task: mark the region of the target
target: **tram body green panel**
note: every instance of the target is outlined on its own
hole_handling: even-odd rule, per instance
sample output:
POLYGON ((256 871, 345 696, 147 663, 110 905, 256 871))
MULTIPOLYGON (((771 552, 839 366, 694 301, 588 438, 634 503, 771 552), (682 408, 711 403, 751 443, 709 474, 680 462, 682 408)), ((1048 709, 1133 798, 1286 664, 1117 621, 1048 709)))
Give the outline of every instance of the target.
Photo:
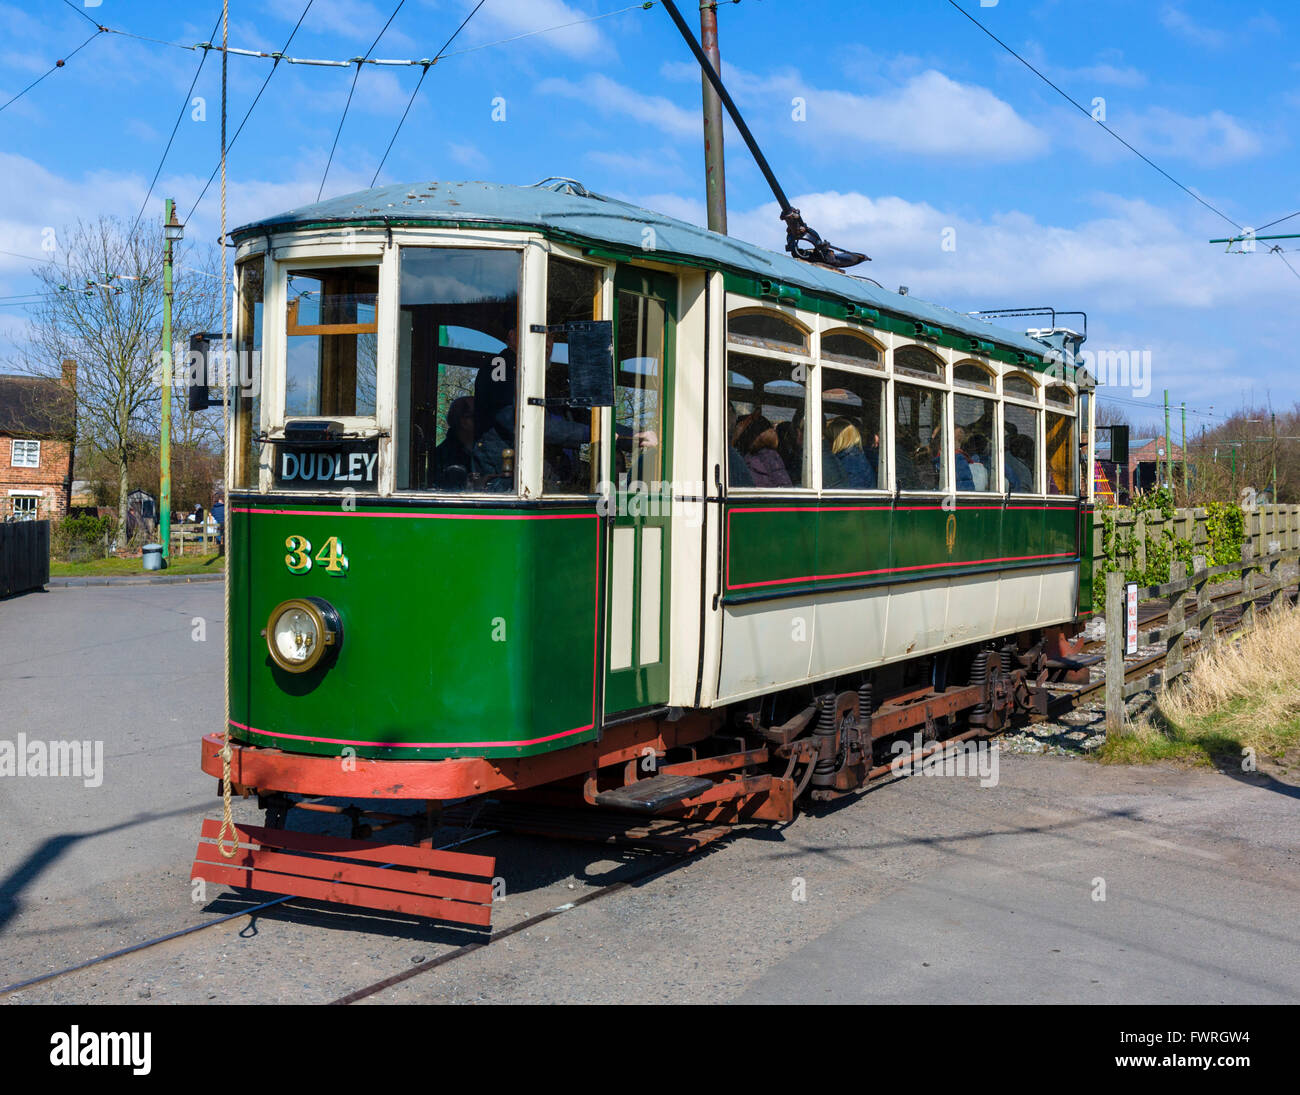
POLYGON ((363 507, 354 512, 262 496, 253 502, 232 501, 231 716, 234 737, 294 752, 334 755, 351 746, 360 757, 419 759, 461 756, 524 757, 595 739, 597 606, 600 558, 598 517, 590 512, 543 510, 363 507), (274 607, 292 597, 321 596, 337 609, 344 629, 341 649, 304 674, 287 673, 272 664, 262 632, 274 607), (293 535, 308 539, 314 556, 336 535, 348 560, 346 574, 333 577, 319 561, 304 574, 293 574, 286 563, 286 540, 293 535))
POLYGON ((759 504, 735 499, 727 504, 725 563, 725 597, 730 603, 829 589, 893 583, 913 579, 1066 563, 1077 560, 1078 509, 1075 505, 1018 503, 1006 506, 1000 501, 960 503, 955 510, 939 499, 907 500, 895 506, 888 500, 865 500, 859 505, 838 500, 759 504))

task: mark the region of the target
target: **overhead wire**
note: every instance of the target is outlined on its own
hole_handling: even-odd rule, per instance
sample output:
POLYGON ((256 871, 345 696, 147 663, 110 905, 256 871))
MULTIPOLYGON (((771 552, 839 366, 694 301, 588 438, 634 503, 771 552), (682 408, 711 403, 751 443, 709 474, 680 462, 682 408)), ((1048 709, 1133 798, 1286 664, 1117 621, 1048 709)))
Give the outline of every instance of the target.
POLYGON ((358 61, 343 112, 340 119, 318 190, 317 201, 321 198, 341 132, 346 119, 359 77, 364 59, 372 53, 393 21, 404 5, 405 0, 400 0, 362 59, 358 61))
POLYGON ((0 113, 26 94, 48 77, 52 73, 58 69, 64 67, 68 61, 102 33, 102 28, 98 28, 65 57, 60 59, 40 76, 0 106, 0 113))
MULTIPOLYGON (((271 79, 277 70, 281 59, 277 57, 231 139, 227 151, 234 145, 271 79)), ((190 221, 214 180, 220 168, 219 162, 211 172, 203 188, 186 217, 186 222, 190 221)), ((308 1, 289 36, 281 52, 287 51, 315 0, 308 1)))
MULTIPOLYGON (((193 92, 208 56, 206 52, 202 55, 184 100, 145 197, 140 210, 133 223, 128 239, 134 236, 135 231, 144 213, 181 123, 186 113, 190 108, 193 92)), ((219 15, 213 29, 214 36, 220 23, 221 17, 219 15)))
POLYGON ((370 184, 373 188, 379 175, 408 115, 430 67, 437 64, 451 44, 483 5, 486 0, 480 0, 445 43, 432 60, 425 64, 396 128, 372 177, 370 184))
POLYGON ((1169 173, 1140 151, 1105 122, 1094 117, 1093 113, 1081 104, 1000 38, 954 0, 945 0, 949 5, 1020 62, 1068 102, 1103 129, 1161 175, 1214 214, 1241 230, 1243 226, 1169 173))

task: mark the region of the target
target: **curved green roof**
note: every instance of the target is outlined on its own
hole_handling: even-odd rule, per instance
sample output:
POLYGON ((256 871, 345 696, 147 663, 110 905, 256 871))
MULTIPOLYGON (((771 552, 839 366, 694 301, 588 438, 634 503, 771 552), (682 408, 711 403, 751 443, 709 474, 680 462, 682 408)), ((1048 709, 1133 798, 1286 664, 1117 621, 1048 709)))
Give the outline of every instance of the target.
POLYGON ((654 229, 653 250, 655 258, 714 267, 752 278, 768 280, 827 298, 867 307, 1022 352, 1043 356, 1046 346, 1037 340, 926 301, 880 288, 864 279, 812 264, 615 199, 592 193, 570 180, 547 180, 547 184, 519 186, 482 182, 429 182, 386 186, 345 195, 304 206, 235 229, 235 239, 277 230, 334 225, 475 225, 536 230, 556 238, 635 254, 646 252, 644 229, 654 229))

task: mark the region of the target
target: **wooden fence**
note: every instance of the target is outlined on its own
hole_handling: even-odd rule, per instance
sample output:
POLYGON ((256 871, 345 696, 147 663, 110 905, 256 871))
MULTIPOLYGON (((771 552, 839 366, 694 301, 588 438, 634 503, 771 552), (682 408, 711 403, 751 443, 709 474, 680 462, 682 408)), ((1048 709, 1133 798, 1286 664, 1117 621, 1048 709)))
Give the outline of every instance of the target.
MULTIPOLYGON (((1132 536, 1133 552, 1116 555, 1121 571, 1136 565, 1139 570, 1146 568, 1146 534, 1158 535, 1167 530, 1176 538, 1191 541, 1195 554, 1207 554, 1210 540, 1207 525, 1207 510, 1199 508, 1177 508, 1173 519, 1164 519, 1155 513, 1139 513, 1127 508, 1107 509, 1115 522, 1116 540, 1132 536)), ((1275 552, 1300 548, 1300 505, 1269 505, 1243 510, 1244 527, 1243 556, 1247 545, 1255 558, 1275 552)), ((1094 559, 1103 557, 1101 508, 1094 514, 1094 559)))
POLYGON ((220 535, 219 526, 210 526, 206 522, 192 523, 185 522, 173 523, 171 530, 171 548, 173 556, 196 553, 200 553, 205 556, 216 554, 220 535))
POLYGON ((1138 693, 1168 684, 1186 671, 1191 664, 1186 645, 1187 628, 1200 628, 1198 652, 1208 652, 1219 639, 1214 614, 1240 607, 1244 610, 1233 634, 1241 635, 1255 627, 1256 601, 1267 596, 1273 609, 1290 601, 1287 590, 1295 586, 1300 596, 1300 571, 1284 578, 1283 564, 1300 561, 1300 547, 1293 547, 1256 558, 1247 538, 1241 562, 1208 567, 1204 556, 1195 556, 1190 577, 1183 562, 1171 563, 1171 580, 1161 585, 1136 589, 1138 602, 1162 599, 1168 603, 1163 625, 1137 630, 1137 647, 1164 643, 1164 664, 1132 681, 1125 681, 1125 655, 1128 623, 1124 576, 1117 571, 1106 574, 1106 634, 1105 679, 1106 732, 1109 737, 1123 732, 1124 701, 1138 693), (1212 599, 1210 580, 1218 575, 1241 573, 1240 591, 1212 599))
POLYGON ((46 520, 0 521, 0 598, 42 587, 50 580, 50 522, 46 520))

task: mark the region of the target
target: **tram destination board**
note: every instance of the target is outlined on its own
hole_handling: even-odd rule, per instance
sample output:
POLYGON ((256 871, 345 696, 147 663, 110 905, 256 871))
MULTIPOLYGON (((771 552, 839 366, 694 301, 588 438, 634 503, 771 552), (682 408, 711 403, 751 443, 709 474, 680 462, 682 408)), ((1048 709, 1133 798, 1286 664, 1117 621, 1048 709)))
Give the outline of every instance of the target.
POLYGON ((327 445, 315 444, 304 445, 285 441, 277 442, 274 466, 275 488, 300 489, 329 486, 335 488, 371 489, 377 485, 378 451, 378 438, 340 439, 327 445))

